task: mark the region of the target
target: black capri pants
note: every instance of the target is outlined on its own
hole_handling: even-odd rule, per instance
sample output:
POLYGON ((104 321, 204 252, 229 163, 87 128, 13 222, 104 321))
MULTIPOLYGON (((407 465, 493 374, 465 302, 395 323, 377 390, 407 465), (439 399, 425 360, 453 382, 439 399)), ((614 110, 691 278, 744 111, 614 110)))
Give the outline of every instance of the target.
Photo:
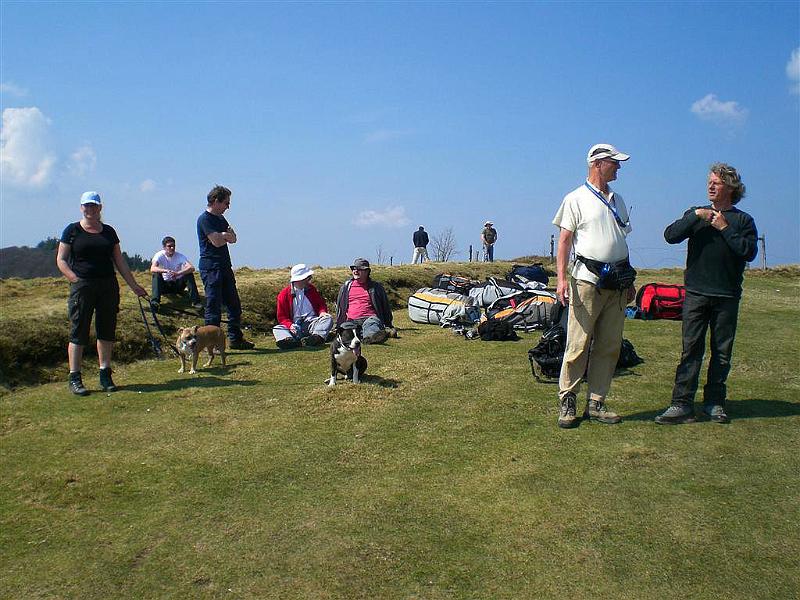
POLYGON ((70 293, 68 303, 68 311, 71 324, 70 342, 79 345, 86 346, 89 341, 89 332, 92 315, 95 315, 95 330, 97 339, 103 341, 114 342, 120 299, 119 285, 115 275, 109 278, 97 279, 80 279, 77 283, 70 283, 70 293))

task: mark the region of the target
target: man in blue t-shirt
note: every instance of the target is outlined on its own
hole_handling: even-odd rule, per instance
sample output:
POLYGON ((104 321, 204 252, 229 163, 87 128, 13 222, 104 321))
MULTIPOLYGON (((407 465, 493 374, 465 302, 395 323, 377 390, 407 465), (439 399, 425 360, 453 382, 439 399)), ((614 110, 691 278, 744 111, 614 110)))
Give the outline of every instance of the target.
POLYGON ((229 347, 233 349, 250 349, 254 347, 253 343, 244 339, 241 327, 241 305, 232 268, 228 244, 236 243, 237 235, 222 214, 230 207, 231 189, 217 185, 207 195, 207 208, 197 219, 197 229, 200 253, 199 270, 204 285, 206 298, 205 324, 220 326, 222 306, 225 306, 228 316, 228 329, 229 347))

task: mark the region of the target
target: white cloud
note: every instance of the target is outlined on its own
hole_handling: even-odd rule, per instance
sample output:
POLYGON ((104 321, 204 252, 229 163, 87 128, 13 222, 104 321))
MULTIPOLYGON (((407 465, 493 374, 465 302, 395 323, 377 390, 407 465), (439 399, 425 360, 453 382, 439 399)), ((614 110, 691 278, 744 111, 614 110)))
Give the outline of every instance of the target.
POLYGON ((97 156, 91 144, 86 143, 75 150, 70 156, 70 161, 67 168, 74 174, 81 177, 91 172, 95 169, 97 161, 97 156))
POLYGON ((791 82, 790 91, 795 94, 800 94, 800 46, 798 48, 792 51, 790 58, 786 66, 786 74, 790 81, 791 82))
POLYGON ((27 107, 25 108, 6 108, 2 114, 2 129, 0 133, 0 173, 4 181, 12 185, 25 188, 41 188, 48 184, 57 158, 51 148, 49 131, 50 121, 37 107, 27 107))
POLYGON ((157 182, 152 179, 146 179, 140 183, 139 188, 140 191, 146 193, 155 191, 157 187, 157 182))
POLYGON ((706 96, 692 104, 690 111, 700 118, 709 121, 722 125, 733 125, 743 123, 746 119, 748 114, 748 110, 742 107, 735 101, 720 101, 715 94, 707 94, 706 96))
POLYGON ((408 135, 412 133, 410 130, 390 129, 378 129, 366 134, 364 141, 367 143, 379 143, 394 140, 408 135))
POLYGON ((28 90, 12 82, 11 81, 0 83, 0 93, 7 94, 19 97, 27 96, 28 90))
POLYGON ((353 222, 356 225, 362 227, 378 226, 389 227, 402 227, 410 224, 410 219, 406 216, 404 207, 389 207, 382 211, 369 210, 363 211, 357 215, 353 222))

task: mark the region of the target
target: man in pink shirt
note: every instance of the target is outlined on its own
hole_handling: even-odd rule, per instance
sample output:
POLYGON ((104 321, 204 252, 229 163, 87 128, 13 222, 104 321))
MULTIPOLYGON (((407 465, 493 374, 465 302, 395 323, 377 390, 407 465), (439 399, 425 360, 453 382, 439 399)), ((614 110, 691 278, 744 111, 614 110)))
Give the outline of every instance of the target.
POLYGON ((341 286, 337 299, 337 315, 336 324, 340 325, 346 321, 354 322, 361 326, 363 343, 382 343, 391 335, 397 336, 392 325, 392 314, 389 304, 388 297, 382 285, 370 278, 371 271, 369 262, 363 258, 356 258, 351 267, 353 277, 341 286))

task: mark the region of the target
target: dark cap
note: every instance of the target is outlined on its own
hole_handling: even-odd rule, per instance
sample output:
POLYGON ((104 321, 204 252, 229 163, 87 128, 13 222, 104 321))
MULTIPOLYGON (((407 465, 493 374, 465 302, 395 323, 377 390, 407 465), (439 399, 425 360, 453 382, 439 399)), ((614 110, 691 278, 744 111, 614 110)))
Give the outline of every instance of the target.
POLYGON ((351 266, 351 269, 359 268, 360 269, 370 269, 370 265, 369 261, 363 258, 356 258, 351 266))

